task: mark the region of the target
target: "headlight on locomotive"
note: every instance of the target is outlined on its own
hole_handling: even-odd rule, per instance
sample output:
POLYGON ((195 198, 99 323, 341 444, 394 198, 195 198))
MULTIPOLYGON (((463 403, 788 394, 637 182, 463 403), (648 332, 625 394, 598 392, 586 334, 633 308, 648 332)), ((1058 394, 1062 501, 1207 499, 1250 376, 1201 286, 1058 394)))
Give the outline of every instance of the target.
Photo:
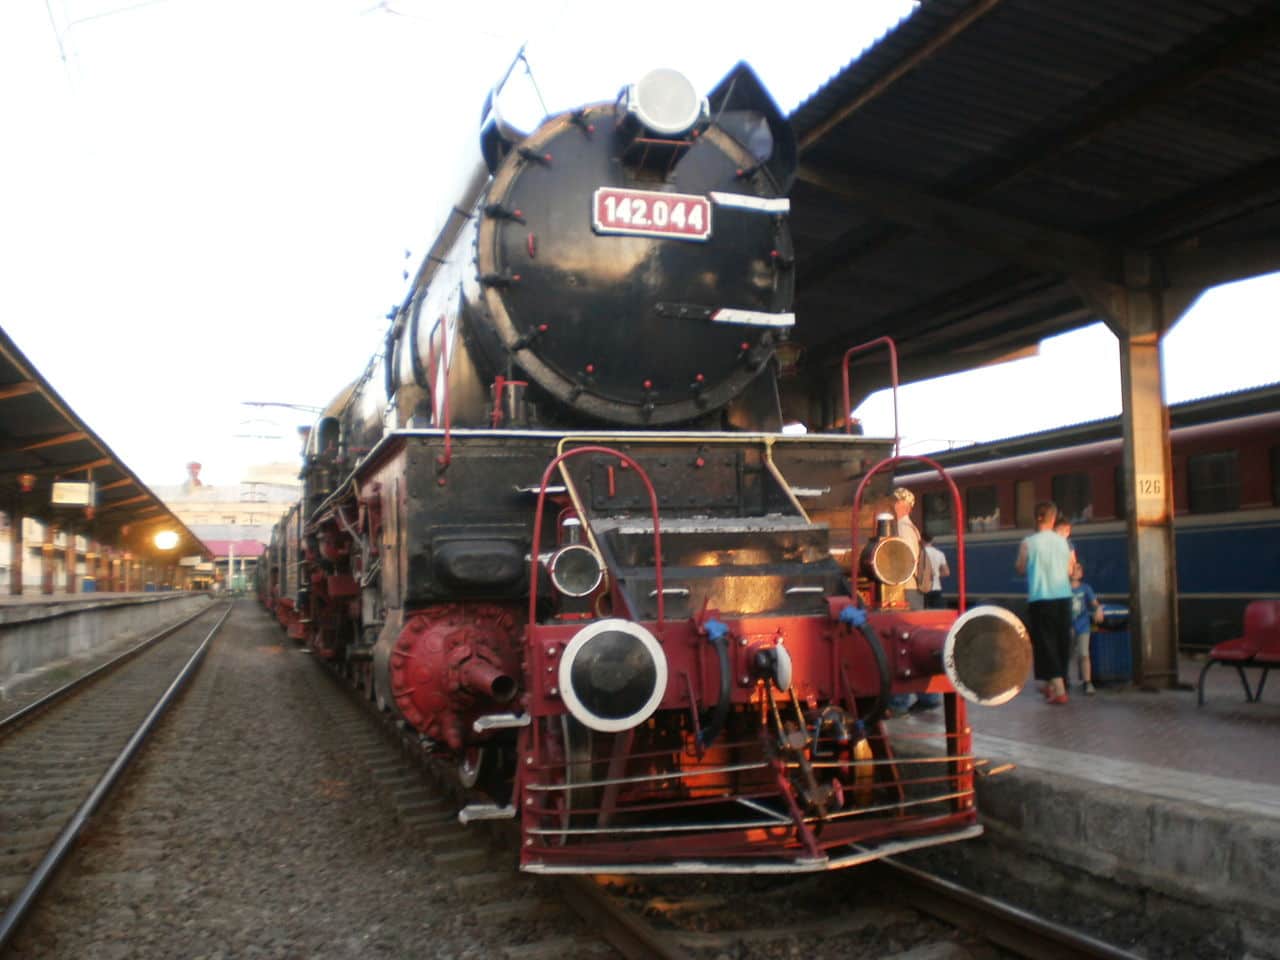
POLYGON ((707 115, 708 109, 706 98, 700 96, 692 84, 684 75, 673 69, 661 68, 649 72, 637 82, 626 88, 623 94, 625 108, 649 131, 662 137, 678 137, 685 134, 707 115))
POLYGON ((916 566, 916 556, 906 541, 896 537, 888 537, 872 541, 863 549, 860 562, 864 573, 879 582, 888 585, 899 585, 908 582, 914 574, 916 566))
POLYGON ((559 692, 570 713, 585 726, 599 732, 617 732, 634 728, 649 718, 662 700, 667 686, 668 666, 664 651, 651 633, 639 624, 616 617, 594 622, 577 633, 567 645, 559 665, 559 692))
POLYGON ((586 597, 594 593, 601 584, 604 577, 604 566, 598 554, 588 546, 580 544, 571 544, 552 553, 545 559, 545 566, 555 589, 565 596, 577 598, 586 597))

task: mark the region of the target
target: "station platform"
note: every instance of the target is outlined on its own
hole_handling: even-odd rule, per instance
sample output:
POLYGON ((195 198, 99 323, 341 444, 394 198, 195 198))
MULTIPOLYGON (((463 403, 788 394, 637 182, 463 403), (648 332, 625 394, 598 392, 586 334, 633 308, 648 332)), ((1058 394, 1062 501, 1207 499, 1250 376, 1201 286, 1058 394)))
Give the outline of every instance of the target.
POLYGON ((146 635, 197 611, 212 601, 206 593, 178 591, 122 592, 7 595, 0 599, 0 699, 4 699, 43 672, 146 635))
MULTIPOLYGON (((1261 702, 1247 703, 1237 675, 1233 668, 1217 665, 1207 675, 1204 707, 1197 707, 1195 686, 1205 660, 1183 655, 1179 665, 1179 679, 1192 689, 1145 692, 1128 686, 1099 687, 1095 696, 1086 696, 1073 686, 1068 705, 1048 706, 1030 681, 1017 698, 998 708, 969 707, 969 720, 975 735, 975 753, 998 760, 1181 801, 1210 803, 1280 820, 1280 671, 1273 671, 1261 702)), ((935 710, 891 720, 891 729, 902 732, 941 728, 941 719, 935 710)), ((1255 687, 1261 671, 1249 671, 1250 685, 1255 687)))
MULTIPOLYGON (((1016 699, 998 708, 968 707, 976 756, 988 759, 984 771, 1013 763, 1013 770, 976 778, 979 811, 989 840, 1128 886, 1162 894, 1171 903, 1241 917, 1243 941, 1259 943, 1280 927, 1280 761, 1280 676, 1270 677, 1261 702, 1247 703, 1235 669, 1218 665, 1208 672, 1204 706, 1199 708, 1194 687, 1205 661, 1184 655, 1179 664, 1179 679, 1190 689, 1146 692, 1125 686, 1101 687, 1090 697, 1073 688, 1067 705, 1048 705, 1030 682, 1016 699)), ((941 748, 941 711, 927 711, 888 720, 890 733, 905 739, 917 737, 941 748)), ((1261 671, 1248 672, 1253 688, 1261 671)))
POLYGON ((169 590, 115 592, 97 591, 72 593, 60 592, 49 594, 28 591, 20 595, 0 594, 0 625, 13 619, 26 616, 22 611, 38 611, 45 607, 48 613, 64 612, 69 609, 110 605, 114 602, 133 602, 174 597, 182 592, 169 590))

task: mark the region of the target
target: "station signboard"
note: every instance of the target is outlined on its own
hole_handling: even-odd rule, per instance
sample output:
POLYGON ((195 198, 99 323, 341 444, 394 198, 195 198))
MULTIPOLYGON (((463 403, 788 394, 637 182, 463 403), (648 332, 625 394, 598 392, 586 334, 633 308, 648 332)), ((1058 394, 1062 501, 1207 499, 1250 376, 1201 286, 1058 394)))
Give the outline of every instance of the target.
POLYGON ((90 482, 73 482, 60 481, 52 483, 51 503, 56 506, 83 507, 95 506, 95 485, 90 482))

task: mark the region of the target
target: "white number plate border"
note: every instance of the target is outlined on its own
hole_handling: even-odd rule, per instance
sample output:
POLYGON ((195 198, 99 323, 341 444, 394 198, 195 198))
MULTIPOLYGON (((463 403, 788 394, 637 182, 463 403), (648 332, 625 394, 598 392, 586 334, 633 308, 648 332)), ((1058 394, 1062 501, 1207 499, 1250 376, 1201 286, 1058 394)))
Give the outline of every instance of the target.
POLYGON ((592 199, 592 221, 595 232, 603 234, 660 237, 701 242, 709 240, 712 234, 712 204, 706 196, 637 190, 615 187, 599 187, 594 193, 592 199), (646 205, 639 213, 645 222, 640 224, 619 223, 616 216, 606 223, 600 219, 601 206, 614 199, 616 205, 620 198, 629 204, 627 217, 636 216, 631 208, 632 200, 646 205), (655 223, 658 209, 663 210, 666 223, 671 224, 677 216, 681 225, 673 228, 655 223), (705 225, 692 231, 684 226, 696 218, 702 219, 705 225), (658 207, 660 201, 664 206, 658 207))

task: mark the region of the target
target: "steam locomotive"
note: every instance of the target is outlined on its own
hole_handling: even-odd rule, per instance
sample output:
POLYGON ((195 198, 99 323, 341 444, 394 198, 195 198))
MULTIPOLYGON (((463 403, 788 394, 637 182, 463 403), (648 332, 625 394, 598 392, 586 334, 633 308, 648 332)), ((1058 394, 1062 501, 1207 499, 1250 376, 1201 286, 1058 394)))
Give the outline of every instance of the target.
POLYGON ((551 116, 526 135, 503 119, 494 96, 486 106, 476 168, 395 312, 382 353, 320 416, 305 445, 302 500, 275 529, 267 563, 266 600, 286 629, 420 735, 461 792, 460 821, 517 820, 522 868, 532 872, 780 872, 830 869, 977 834, 970 735, 961 694, 987 704, 1010 698, 1028 674, 1029 650, 1022 624, 1001 610, 909 611, 904 593, 917 557, 874 510, 889 494, 893 442, 850 434, 783 434, 774 350, 793 328, 794 253, 787 220, 797 147, 786 120, 751 69, 740 63, 705 97, 675 70, 655 70, 608 101, 551 116), (891 739, 882 720, 892 692, 943 692, 947 731, 941 751, 891 739))

